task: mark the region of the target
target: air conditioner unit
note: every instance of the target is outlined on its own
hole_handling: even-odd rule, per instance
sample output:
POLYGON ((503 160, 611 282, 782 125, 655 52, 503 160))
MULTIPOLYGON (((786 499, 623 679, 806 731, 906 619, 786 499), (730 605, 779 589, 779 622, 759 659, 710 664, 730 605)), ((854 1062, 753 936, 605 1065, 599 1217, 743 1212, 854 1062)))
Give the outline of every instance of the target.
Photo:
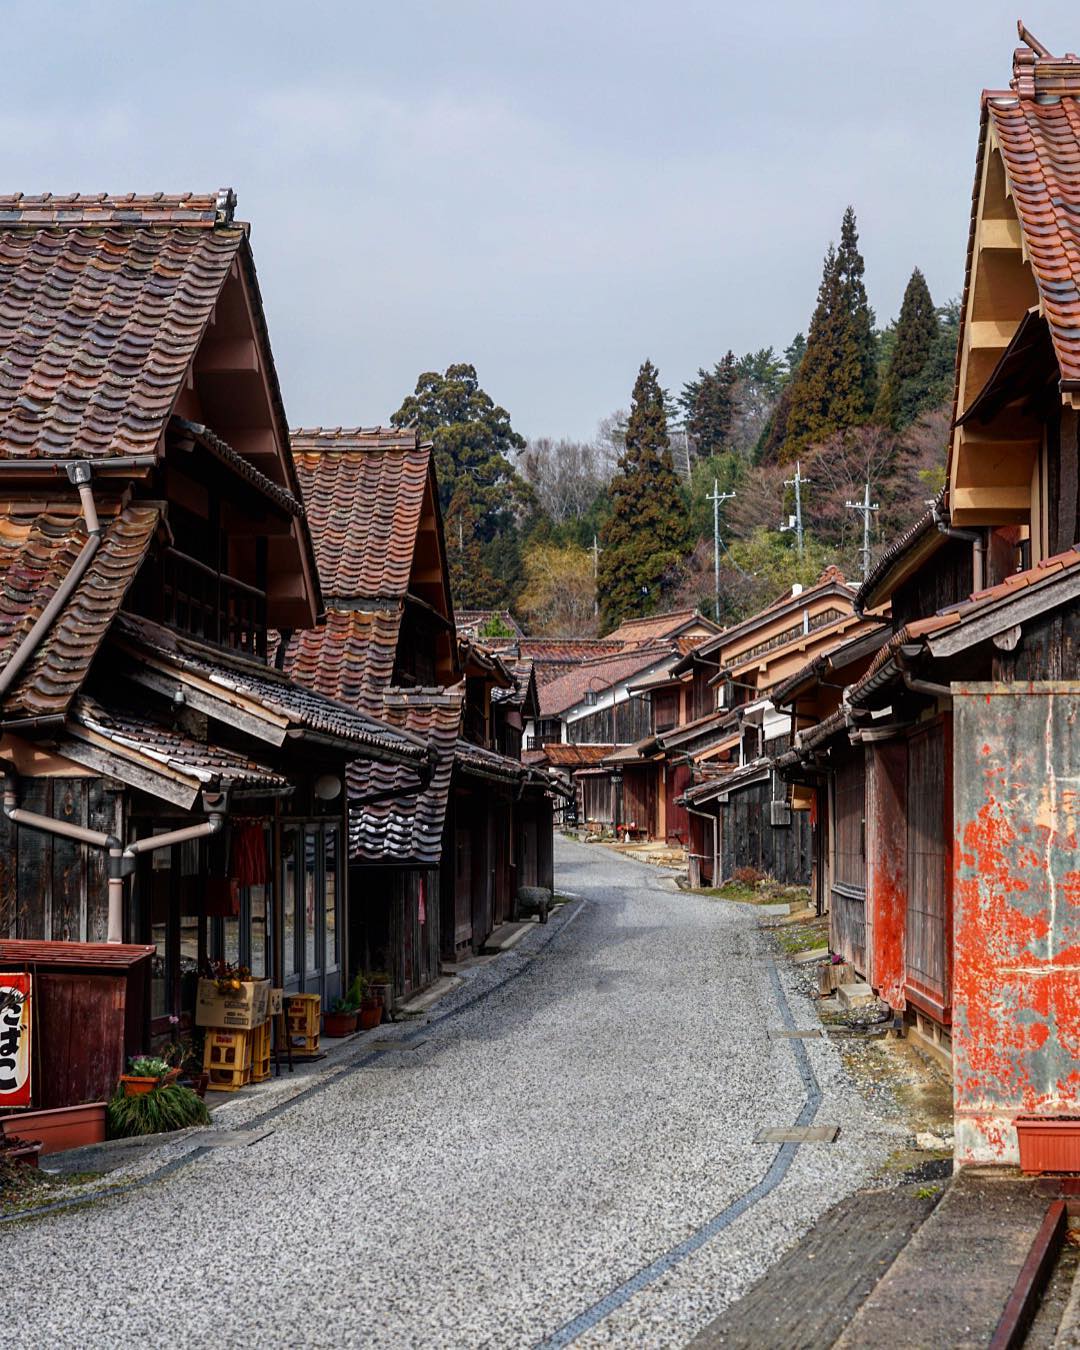
POLYGON ((791 808, 787 800, 772 800, 770 804, 770 824, 774 827, 789 827, 791 823, 791 808))

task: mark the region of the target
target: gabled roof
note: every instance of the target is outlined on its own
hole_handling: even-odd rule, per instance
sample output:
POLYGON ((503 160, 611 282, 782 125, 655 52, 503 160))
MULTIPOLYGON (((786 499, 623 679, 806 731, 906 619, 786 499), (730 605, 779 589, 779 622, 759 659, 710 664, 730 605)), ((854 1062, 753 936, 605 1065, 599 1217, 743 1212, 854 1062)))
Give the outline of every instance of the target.
POLYGON ((870 569, 855 596, 854 605, 858 612, 881 605, 888 600, 898 585, 908 578, 921 564, 946 543, 947 533, 937 527, 944 495, 943 489, 933 506, 888 544, 870 569))
POLYGON ((837 676, 845 670, 875 654, 891 637, 889 627, 883 624, 846 640, 824 652, 819 653, 798 671, 772 689, 771 702, 778 708, 790 704, 830 676, 837 676))
POLYGON ((673 655, 672 647, 668 644, 641 648, 580 663, 540 690, 541 715, 546 717, 559 715, 583 703, 589 690, 603 696, 612 685, 616 685, 664 660, 670 660, 673 655))
POLYGON ((639 648, 667 638, 674 638, 689 627, 700 626, 711 632, 719 632, 719 625, 699 612, 696 608, 686 608, 665 613, 624 620, 619 626, 606 636, 606 641, 617 642, 625 649, 639 648))
POLYGON ((225 280, 245 242, 247 227, 233 223, 234 196, 228 191, 211 196, 96 197, 0 196, 0 458, 99 459, 105 457, 153 455, 225 280))
POLYGON ((550 743, 545 745, 541 751, 532 752, 554 767, 567 768, 574 768, 598 765, 614 751, 615 747, 611 745, 603 745, 560 743, 550 743))
MULTIPOLYGON (((114 505, 111 521, 106 506, 99 508, 103 527, 102 542, 83 577, 3 700, 1 720, 7 724, 21 719, 63 715, 79 690, 143 560, 162 517, 162 503, 134 502, 120 508, 114 505)), ((68 573, 89 537, 80 510, 67 501, 42 510, 40 503, 12 504, 0 515, 0 669, 5 668, 68 573)))
POLYGON ((462 609, 458 608, 455 614, 457 628, 459 633, 465 636, 476 638, 495 646, 505 642, 510 642, 523 637, 524 633, 509 610, 494 610, 462 609), (482 628, 497 625, 508 630, 510 637, 491 636, 480 632, 482 628))
POLYGON ((328 598, 377 602, 402 601, 408 592, 419 530, 432 468, 430 444, 421 444, 416 429, 379 428, 321 428, 295 429, 290 436, 313 540, 322 588, 328 598))

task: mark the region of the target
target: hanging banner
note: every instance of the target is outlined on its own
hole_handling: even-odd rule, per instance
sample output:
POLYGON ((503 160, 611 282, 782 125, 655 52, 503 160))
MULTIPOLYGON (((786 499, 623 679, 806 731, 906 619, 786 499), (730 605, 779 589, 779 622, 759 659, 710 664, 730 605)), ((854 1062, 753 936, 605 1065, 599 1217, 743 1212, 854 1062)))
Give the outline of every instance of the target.
POLYGON ((0 973, 0 1108, 30 1106, 31 1100, 31 975, 24 973, 0 973))

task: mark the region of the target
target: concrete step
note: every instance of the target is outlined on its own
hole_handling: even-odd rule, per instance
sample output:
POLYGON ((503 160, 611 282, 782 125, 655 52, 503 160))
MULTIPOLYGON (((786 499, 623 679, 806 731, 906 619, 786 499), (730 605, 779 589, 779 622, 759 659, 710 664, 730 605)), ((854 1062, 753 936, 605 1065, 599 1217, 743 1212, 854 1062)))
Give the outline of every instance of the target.
POLYGON ((876 997, 871 986, 861 981, 840 984, 837 988, 837 993, 842 1005, 851 1008, 867 1005, 876 1001, 876 997))
POLYGON ((489 954, 505 951, 510 949, 523 939, 527 932, 536 927, 536 921, 531 919, 523 922, 507 923, 493 930, 480 949, 482 953, 489 954))

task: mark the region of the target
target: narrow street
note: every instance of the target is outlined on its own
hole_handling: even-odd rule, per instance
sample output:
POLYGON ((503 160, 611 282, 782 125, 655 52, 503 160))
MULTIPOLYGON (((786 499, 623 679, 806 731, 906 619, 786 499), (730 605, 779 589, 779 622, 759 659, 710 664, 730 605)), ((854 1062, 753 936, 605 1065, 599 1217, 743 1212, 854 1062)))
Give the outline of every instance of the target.
MULTIPOLYGON (((683 1345, 831 1205, 861 1184, 885 1158, 890 1137, 842 1077, 837 1048, 826 1041, 770 1038, 786 1026, 815 1026, 815 1011, 791 986, 787 963, 773 960, 754 908, 677 892, 665 874, 602 848, 557 841, 557 889, 577 897, 511 952, 472 969, 466 983, 422 1018, 357 1039, 350 1059, 289 1106, 267 1109, 265 1094, 229 1104, 219 1121, 255 1142, 201 1150, 193 1160, 118 1197, 7 1228, 24 1275, 6 1311, 4 1342, 23 1346, 128 1344, 386 1346, 683 1345), (760 1129, 797 1123, 840 1124, 837 1143, 778 1147, 752 1142, 760 1129)), ((175 1142, 140 1166, 142 1176, 193 1153, 197 1135, 175 1142)))

